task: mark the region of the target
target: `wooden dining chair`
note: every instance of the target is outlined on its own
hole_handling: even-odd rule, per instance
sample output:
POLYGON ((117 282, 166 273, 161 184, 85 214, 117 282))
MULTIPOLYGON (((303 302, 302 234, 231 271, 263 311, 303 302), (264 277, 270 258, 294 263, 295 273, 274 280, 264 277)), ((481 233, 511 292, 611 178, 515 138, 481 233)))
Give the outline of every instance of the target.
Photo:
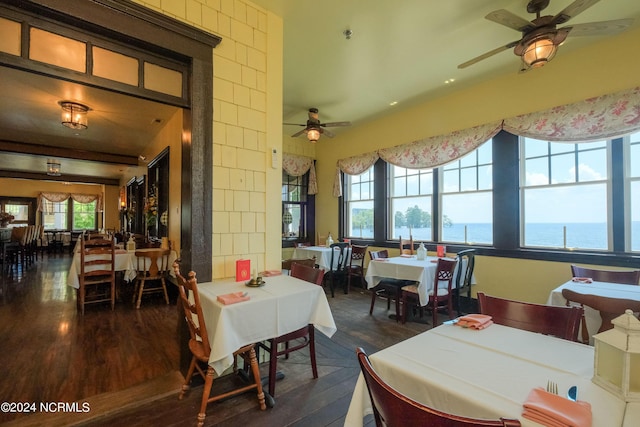
POLYGON ((281 265, 281 270, 286 270, 290 272, 293 263, 303 264, 312 268, 316 266, 316 260, 315 256, 311 258, 293 258, 282 260, 281 265))
POLYGON ((204 385, 200 407, 197 417, 197 427, 203 427, 206 414, 206 408, 209 403, 241 394, 251 390, 256 390, 259 405, 261 410, 266 410, 265 396, 262 387, 261 378, 254 344, 243 346, 233 353, 234 360, 233 371, 237 373, 236 357, 240 356, 251 368, 253 383, 226 392, 210 396, 216 371, 209 365, 209 358, 211 350, 205 319, 199 297, 197 281, 195 272, 190 271, 186 280, 180 273, 179 264, 174 261, 173 266, 179 291, 179 296, 190 335, 188 346, 192 356, 185 380, 179 395, 179 400, 183 399, 184 395, 190 390, 190 385, 193 374, 197 371, 204 380, 204 385), (206 364, 206 375, 204 370, 199 364, 206 364))
POLYGON ((466 292, 466 300, 468 305, 470 305, 472 300, 471 295, 472 282, 475 265, 475 257, 476 249, 467 249, 457 253, 456 257, 459 267, 457 271, 455 281, 456 285, 454 291, 453 291, 456 296, 456 305, 457 315, 459 316, 464 315, 461 308, 462 304, 461 295, 466 292))
MULTIPOLYGON (((640 312, 640 301, 628 299, 613 298, 596 295, 579 293, 570 289, 565 288, 561 290, 563 296, 567 301, 567 306, 572 306, 577 303, 582 308, 586 306, 598 311, 600 315, 602 323, 597 333, 599 333, 613 328, 612 320, 617 317, 625 313, 625 309, 630 309, 635 313, 640 312)), ((582 330, 581 337, 583 343, 588 344, 590 341, 590 334, 588 330, 585 317, 583 312, 581 319, 582 330)))
MULTIPOLYGON (((258 344, 258 346, 265 349, 269 354, 269 393, 273 398, 275 395, 275 389, 277 369, 277 358, 284 355, 288 360, 290 353, 304 348, 309 347, 310 358, 313 378, 318 378, 315 347, 315 328, 313 324, 308 324, 300 329, 266 341, 258 344), (294 345, 289 344, 294 341, 294 345), (284 347, 279 344, 284 343, 284 347)), ((299 263, 292 263, 290 276, 321 286, 325 274, 324 270, 299 263)))
POLYGON ((318 233, 316 233, 316 246, 326 246, 326 242, 329 234, 325 235, 321 235, 318 233))
POLYGON ((155 249, 153 250, 147 249, 145 250, 139 250, 135 252, 137 271, 134 287, 133 300, 136 304, 136 309, 140 308, 143 293, 153 293, 162 292, 167 305, 169 304, 169 299, 166 284, 166 277, 169 271, 169 256, 171 251, 167 249, 155 249), (160 285, 153 287, 147 287, 149 282, 156 282, 160 285))
POLYGON ((96 239, 94 240, 83 240, 80 247, 80 260, 79 287, 77 291, 77 304, 82 316, 85 312, 85 305, 106 302, 110 302, 112 311, 115 305, 115 248, 113 240, 105 239, 96 239))
POLYGON ((444 427, 473 427, 477 426, 514 427, 522 425, 517 419, 500 418, 499 420, 475 419, 446 413, 422 404, 401 393, 392 387, 377 374, 364 350, 360 347, 355 350, 368 391, 372 406, 375 423, 377 427, 394 427, 417 426, 444 427))
POLYGON ((537 304, 501 298, 487 295, 479 291, 478 298, 480 313, 491 316, 494 323, 519 329, 553 336, 576 342, 583 311, 582 307, 568 307, 537 304))
POLYGON ((426 308, 432 310, 432 324, 434 328, 438 325, 438 319, 437 315, 439 310, 445 310, 451 320, 454 316, 452 290, 453 276, 457 260, 453 259, 439 258, 437 264, 434 280, 433 289, 429 292, 427 305, 420 307, 420 302, 417 284, 408 285, 401 288, 402 313, 402 324, 406 323, 407 312, 412 304, 418 306, 421 311, 426 308), (443 282, 446 283, 446 288, 441 286, 443 282))
POLYGON ((347 293, 350 290, 352 277, 354 277, 358 279, 361 285, 365 282, 365 289, 366 287, 366 283, 364 280, 364 262, 368 247, 368 245, 351 245, 350 242, 343 242, 350 245, 351 250, 348 263, 346 267, 347 273, 347 293))
POLYGON ((640 270, 601 270, 582 267, 572 264, 571 269, 573 277, 581 277, 590 278, 595 281, 617 283, 621 284, 638 285, 640 280, 640 270))
POLYGON ((346 268, 348 262, 349 244, 344 242, 338 242, 330 245, 331 250, 330 265, 330 269, 325 274, 330 287, 331 296, 335 298, 335 288, 336 282, 343 282, 344 294, 348 294, 348 285, 344 282, 347 277, 347 272, 346 268))
MULTIPOLYGON (((400 308, 401 288, 409 284, 408 281, 390 278, 383 278, 376 286, 371 289, 371 301, 369 314, 372 315, 376 299, 379 297, 387 300, 387 312, 390 308, 391 300, 395 300, 396 317, 396 321, 400 321, 400 308)), ((376 259, 384 259, 388 258, 388 250, 384 249, 385 250, 373 251, 368 251, 372 262, 376 259)))
POLYGON ((412 235, 411 234, 409 239, 403 239, 400 235, 399 238, 399 242, 400 254, 409 255, 413 255, 414 253, 414 244, 412 235))

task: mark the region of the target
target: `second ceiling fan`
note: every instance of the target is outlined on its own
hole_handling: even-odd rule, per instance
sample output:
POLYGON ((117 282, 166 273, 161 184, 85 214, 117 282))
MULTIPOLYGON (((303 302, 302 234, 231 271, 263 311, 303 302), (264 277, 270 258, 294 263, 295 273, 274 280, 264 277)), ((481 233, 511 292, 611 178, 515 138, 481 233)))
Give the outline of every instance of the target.
POLYGON ((310 108, 308 111, 308 119, 306 124, 290 123, 282 123, 285 125, 302 126, 305 128, 290 136, 297 137, 303 134, 306 134, 308 140, 313 143, 317 142, 321 135, 325 135, 332 138, 335 134, 324 128, 329 127, 336 127, 349 126, 352 124, 348 121, 323 123, 319 121, 318 108, 310 108))

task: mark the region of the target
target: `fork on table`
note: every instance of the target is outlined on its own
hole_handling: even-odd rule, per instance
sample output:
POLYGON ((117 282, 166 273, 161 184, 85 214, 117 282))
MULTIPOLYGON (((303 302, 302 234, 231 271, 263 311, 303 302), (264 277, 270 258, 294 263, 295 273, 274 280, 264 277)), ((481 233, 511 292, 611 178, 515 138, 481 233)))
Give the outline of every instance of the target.
POLYGON ((548 380, 546 388, 546 391, 552 394, 558 394, 558 388, 557 383, 556 383, 552 381, 548 380))

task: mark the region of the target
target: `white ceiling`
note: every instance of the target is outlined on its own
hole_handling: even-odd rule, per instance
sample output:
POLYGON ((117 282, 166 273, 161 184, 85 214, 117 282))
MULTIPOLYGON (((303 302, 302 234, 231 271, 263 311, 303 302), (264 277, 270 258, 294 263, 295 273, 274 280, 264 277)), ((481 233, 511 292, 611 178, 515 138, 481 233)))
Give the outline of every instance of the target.
MULTIPOLYGON (((319 107, 321 122, 350 121, 356 126, 419 102, 435 98, 494 77, 519 72, 520 60, 509 49, 465 69, 457 69, 459 64, 522 37, 517 31, 487 20, 483 17, 496 9, 505 9, 529 21, 536 17, 526 12, 527 0, 404 0, 396 2, 381 0, 253 0, 254 3, 283 17, 284 27, 284 83, 283 122, 305 123, 309 107, 319 107), (348 41, 343 33, 348 28, 354 33, 348 41)), ((137 156, 177 109, 172 107, 11 69, 0 66, 0 139, 35 144, 137 156), (60 125, 58 100, 77 101, 90 106, 89 129, 82 131, 73 131, 60 125)), ((588 22, 635 18, 632 28, 640 27, 640 2, 635 0, 601 0, 563 26, 588 22)), ((61 158, 63 174, 117 177, 127 170, 126 166, 77 161, 61 158)), ((0 170, 44 172, 47 157, 16 154, 0 153, 0 170)), ((570 51, 601 40, 606 36, 569 37, 557 52, 558 57, 570 51)), ((553 0, 542 15, 554 15, 570 4, 572 0, 553 0)), ((301 129, 294 126, 283 126, 284 134, 290 136, 301 129)), ((554 65, 553 61, 544 68, 529 71, 539 73, 554 65)), ((331 128, 335 134, 342 128, 331 128)))

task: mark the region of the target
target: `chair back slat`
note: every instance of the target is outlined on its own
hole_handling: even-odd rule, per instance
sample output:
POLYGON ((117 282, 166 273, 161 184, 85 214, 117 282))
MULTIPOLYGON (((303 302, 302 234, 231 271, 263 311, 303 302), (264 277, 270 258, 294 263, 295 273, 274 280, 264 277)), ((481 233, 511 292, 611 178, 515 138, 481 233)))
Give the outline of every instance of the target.
POLYGON ((296 262, 291 265, 291 276, 313 283, 317 285, 321 285, 324 277, 324 270, 316 268, 299 263, 296 262))
POLYGON ((494 323, 529 331, 550 335, 576 342, 583 311, 582 307, 571 307, 544 305, 499 298, 479 292, 478 297, 480 312, 491 316, 494 323))
POLYGON ((337 242, 330 245, 331 250, 331 258, 330 271, 341 271, 345 270, 348 259, 349 244, 345 242, 337 242))
POLYGON ((185 320, 188 326, 191 340, 202 342, 202 346, 204 353, 202 357, 208 360, 210 353, 210 345, 203 313, 199 297, 196 274, 193 270, 188 273, 188 280, 181 275, 178 262, 173 262, 173 267, 179 291, 179 298, 183 308, 185 320))
POLYGON ((357 348, 356 353, 372 404, 375 422, 377 427, 397 427, 414 426, 449 427, 453 426, 460 427, 488 426, 503 427, 516 427, 521 425, 518 420, 501 418, 500 420, 491 420, 475 419, 449 414, 426 406, 404 395, 387 384, 376 372, 370 362, 368 357, 362 348, 357 348))
POLYGON ((376 251, 369 251, 369 253, 371 260, 382 258, 388 258, 388 250, 386 249, 382 250, 376 251))
POLYGON ((587 277, 591 278, 595 281, 625 284, 634 285, 638 285, 640 280, 640 270, 601 270, 588 268, 575 265, 571 265, 571 268, 573 277, 587 277))

